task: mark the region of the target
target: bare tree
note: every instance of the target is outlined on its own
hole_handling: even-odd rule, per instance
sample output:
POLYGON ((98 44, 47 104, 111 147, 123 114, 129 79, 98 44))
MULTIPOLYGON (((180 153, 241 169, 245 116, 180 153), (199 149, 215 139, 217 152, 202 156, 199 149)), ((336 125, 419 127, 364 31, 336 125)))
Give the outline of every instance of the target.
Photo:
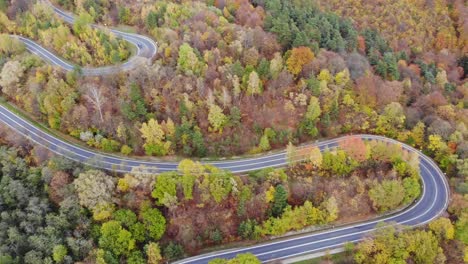
POLYGON ((90 86, 88 90, 87 89, 87 93, 85 96, 86 99, 93 104, 94 108, 99 112, 101 122, 101 124, 104 120, 102 112, 102 107, 104 104, 106 99, 102 94, 101 90, 100 90, 95 86, 90 86))
POLYGON ((223 106, 224 108, 228 107, 231 103, 232 99, 228 89, 224 86, 222 88, 223 95, 222 93, 222 98, 223 106))

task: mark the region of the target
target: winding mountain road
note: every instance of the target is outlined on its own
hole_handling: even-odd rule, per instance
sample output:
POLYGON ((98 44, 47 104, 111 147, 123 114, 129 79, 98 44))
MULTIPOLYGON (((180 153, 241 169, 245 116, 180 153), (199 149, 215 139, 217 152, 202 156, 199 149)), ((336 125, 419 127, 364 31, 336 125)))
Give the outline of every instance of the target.
MULTIPOLYGON (((377 229, 377 223, 384 222, 394 225, 398 224, 408 226, 415 227, 426 224, 439 216, 446 210, 449 200, 449 187, 445 176, 433 161, 418 151, 406 145, 402 145, 403 149, 418 153, 420 160, 420 166, 423 189, 421 197, 417 202, 401 212, 381 219, 364 222, 343 227, 325 230, 319 232, 271 242, 263 243, 258 245, 201 255, 179 261, 174 263, 181 264, 197 264, 206 263, 215 258, 232 258, 241 253, 251 253, 255 255, 264 263, 279 261, 307 254, 318 253, 322 253, 328 250, 339 248, 348 242, 357 243, 377 229)), ((377 136, 367 135, 358 135, 355 137, 366 139, 372 139, 384 141, 390 144, 400 144, 393 140, 377 136)), ((326 141, 321 143, 331 147, 335 146, 337 141, 343 140, 345 137, 330 141, 326 141)))
MULTIPOLYGON (((215 258, 231 258, 240 253, 250 252, 254 254, 263 262, 277 261, 305 254, 321 252, 330 249, 342 247, 345 242, 358 242, 375 230, 377 223, 382 221, 410 226, 417 226, 425 224, 441 215, 447 208, 449 200, 449 187, 445 176, 435 163, 431 159, 412 147, 382 136, 368 135, 354 135, 365 140, 378 140, 393 144, 398 144, 403 148, 418 155, 420 159, 420 167, 423 189, 420 199, 413 205, 399 213, 384 218, 299 236, 253 246, 216 252, 185 259, 177 262, 178 264, 195 263, 206 263, 215 258)), ((31 122, 0 105, 0 121, 17 133, 61 156, 82 163, 102 169, 120 172, 134 172, 157 173, 177 170, 177 163, 133 158, 126 158, 103 153, 65 141, 44 130, 38 128, 31 122)), ((258 157, 205 163, 236 173, 251 171, 269 167, 278 167, 287 165, 286 151, 265 155, 258 157)), ((151 58, 156 52, 156 43, 145 37, 116 31, 112 31, 116 34, 140 47, 137 55, 151 58)), ((20 37, 27 48, 53 64, 61 67, 66 70, 72 70, 74 66, 51 53, 32 41, 20 37)), ((122 67, 133 67, 130 59, 128 66, 123 65, 83 70, 86 75, 101 75, 111 71, 122 70, 122 67)), ((328 140, 313 144, 322 150, 336 148, 340 142, 349 137, 342 137, 336 139, 328 140)), ((73 23, 74 17, 54 7, 55 12, 68 22, 73 23)))
MULTIPOLYGON (((313 234, 242 248, 193 257, 177 262, 181 264, 192 263, 205 263, 214 258, 231 258, 240 253, 251 252, 265 262, 284 259, 308 253, 322 252, 326 250, 340 247, 347 242, 358 242, 375 230, 376 223, 383 221, 412 226, 423 225, 442 214, 447 208, 449 200, 449 187, 445 176, 433 161, 418 150, 389 138, 372 135, 354 135, 323 141, 314 145, 323 150, 336 148, 340 142, 350 137, 358 137, 364 140, 377 140, 393 144, 399 144, 403 149, 417 154, 420 159, 420 169, 423 186, 422 196, 416 203, 409 208, 395 215, 382 219, 370 221, 341 228, 333 229, 313 234)), ((110 155, 72 144, 38 129, 35 125, 0 105, 0 121, 7 125, 16 132, 28 138, 34 142, 47 148, 53 152, 69 159, 103 169, 121 172, 134 172, 157 173, 177 170, 177 163, 126 158, 110 155)), ((278 153, 258 157, 233 160, 210 162, 205 163, 237 173, 251 171, 269 167, 278 167, 287 165, 287 153, 283 151, 278 153)))
MULTIPOLYGON (((101 67, 91 68, 87 67, 81 68, 81 74, 87 76, 98 76, 117 73, 121 71, 127 71, 135 68, 139 66, 142 58, 147 59, 151 59, 157 54, 157 44, 151 39, 145 36, 120 31, 112 29, 106 29, 99 25, 92 25, 92 27, 98 28, 106 31, 108 30, 116 36, 121 38, 132 44, 136 47, 137 51, 135 55, 125 62, 121 64, 101 67)), ((25 46, 27 50, 35 54, 51 64, 51 65, 59 67, 66 71, 73 71, 76 67, 76 65, 63 59, 34 41, 30 39, 21 36, 11 35, 21 41, 25 46)), ((49 5, 58 16, 68 23, 73 24, 75 20, 74 16, 54 6, 47 0, 42 0, 45 4, 49 5)))

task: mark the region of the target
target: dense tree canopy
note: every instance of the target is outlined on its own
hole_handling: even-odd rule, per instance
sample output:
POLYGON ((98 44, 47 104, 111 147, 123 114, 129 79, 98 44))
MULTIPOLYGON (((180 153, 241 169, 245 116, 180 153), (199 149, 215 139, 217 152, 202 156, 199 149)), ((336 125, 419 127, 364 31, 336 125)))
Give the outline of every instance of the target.
POLYGON ((356 42, 357 33, 349 20, 343 19, 332 13, 325 13, 321 12, 313 0, 291 2, 291 1, 274 0, 265 2, 265 7, 269 14, 266 19, 265 23, 266 28, 272 32, 276 33, 281 44, 286 47, 309 46, 315 49, 319 47, 335 51, 354 50, 356 47, 356 42))
POLYGON ((419 230, 409 231, 399 234, 396 233, 395 227, 386 227, 378 231, 377 232, 375 238, 369 238, 358 244, 354 258, 357 263, 404 263, 410 259, 416 263, 443 263, 446 259, 435 235, 429 231, 419 230))
MULTIPOLYGON (((443 260, 439 247, 443 248, 448 263, 462 263, 461 255, 467 243, 467 189, 466 60, 466 7, 462 1, 323 1, 319 0, 129 1, 81 1, 59 0, 52 1, 78 16, 75 26, 66 25, 47 7, 35 1, 0 1, 0 95, 35 119, 94 148, 129 155, 220 157, 274 150, 288 145, 289 168, 265 169, 243 177, 190 161, 182 161, 177 172, 156 176, 147 174, 110 175, 54 159, 42 168, 39 164, 49 158, 42 148, 21 146, 21 155, 31 150, 31 157, 5 156, 2 169, 0 206, 1 210, 0 257, 22 263, 37 263, 87 261, 99 263, 156 263, 195 253, 207 246, 246 239, 256 239, 337 221, 364 220, 381 212, 402 208, 421 196, 418 159, 396 145, 352 139, 339 144, 339 149, 321 153, 320 149, 293 146, 325 137, 362 133, 385 135, 420 149, 433 158, 450 179, 453 190, 449 212, 454 228, 445 220, 437 220, 425 230, 401 235, 394 234, 388 241, 358 247, 358 252, 366 252, 359 261, 370 264, 379 260, 438 263, 443 260), (131 55, 128 45, 110 33, 89 26, 90 21, 147 35, 158 42, 158 53, 152 61, 145 61, 138 70, 100 77, 82 77, 79 69, 66 73, 49 66, 5 34, 23 34, 63 57, 83 66, 121 63, 131 55)), ((0 139, 25 144, 15 134, 6 132, 0 139)))
POLYGON ((38 167, 29 167, 28 161, 20 156, 19 152, 14 149, 0 147, 0 208, 2 212, 0 219, 0 261, 10 259, 12 263, 46 263, 54 261, 59 262, 68 262, 79 261, 85 257, 92 248, 92 241, 89 237, 87 226, 91 223, 89 219, 81 213, 82 209, 78 203, 78 199, 74 194, 64 190, 64 200, 58 205, 53 204, 48 198, 48 193, 45 187, 50 179, 51 173, 38 167))

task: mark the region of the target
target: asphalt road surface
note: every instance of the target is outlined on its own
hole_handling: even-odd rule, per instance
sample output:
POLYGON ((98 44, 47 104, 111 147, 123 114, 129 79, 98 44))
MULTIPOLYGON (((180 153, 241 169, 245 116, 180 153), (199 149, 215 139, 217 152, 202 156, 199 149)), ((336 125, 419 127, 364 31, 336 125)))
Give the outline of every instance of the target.
MULTIPOLYGON (((353 135, 364 140, 378 140, 393 144, 398 144, 406 150, 416 153, 420 159, 420 168, 423 185, 422 197, 414 205, 400 213, 383 219, 366 222, 336 229, 332 229, 318 233, 262 244, 255 246, 208 254, 182 260, 176 263, 206 263, 210 260, 217 257, 226 258, 231 258, 240 253, 250 252, 254 254, 264 262, 283 259, 309 253, 320 252, 342 246, 345 242, 357 242, 374 230, 376 223, 381 221, 392 222, 409 226, 416 226, 425 224, 437 217, 446 210, 449 199, 449 187, 445 176, 432 160, 414 148, 385 137, 372 135, 353 135)), ((134 172, 157 173, 177 170, 177 163, 126 158, 106 154, 67 142, 39 129, 33 124, 0 105, 0 121, 7 125, 16 132, 60 155, 69 159, 103 169, 121 172, 134 172)), ((251 158, 211 162, 205 162, 219 168, 229 170, 235 173, 252 171, 264 168, 285 166, 288 162, 286 152, 282 152, 251 158)), ((328 140, 313 144, 323 150, 336 148, 341 141, 351 136, 346 136, 336 139, 328 140)))
MULTIPOLYGON (((253 253, 263 262, 279 261, 285 259, 311 253, 323 252, 327 250, 342 247, 345 242, 358 242, 373 232, 376 228, 376 224, 381 221, 409 226, 417 226, 426 224, 440 215, 446 210, 449 200, 449 187, 445 176, 434 162, 419 151, 409 146, 388 138, 372 135, 353 135, 366 140, 378 140, 393 144, 400 144, 402 148, 418 154, 420 161, 420 168, 423 186, 423 191, 419 200, 402 212, 379 219, 294 237, 260 244, 253 246, 222 251, 193 257, 175 262, 179 264, 194 263, 206 263, 215 258, 231 258, 240 253, 253 253)), ((126 158, 103 153, 65 141, 45 131, 38 128, 32 123, 0 105, 0 121, 19 134, 59 155, 78 162, 102 169, 120 172, 149 173, 157 173, 177 170, 177 163, 146 159, 126 158)), ((257 157, 204 163, 237 173, 252 171, 270 167, 279 167, 287 165, 286 151, 273 154, 267 154, 257 157)), ((143 36, 112 30, 113 33, 134 44, 138 49, 137 57, 151 58, 156 54, 157 46, 151 39, 143 36)), ((17 36, 26 46, 28 50, 38 55, 52 64, 69 71, 74 69, 74 65, 60 58, 31 40, 17 36)), ((83 75, 101 75, 132 68, 136 65, 133 58, 127 62, 120 65, 97 68, 83 68, 83 75)), ((323 150, 336 148, 340 142, 348 137, 342 137, 336 139, 328 140, 313 144, 323 150)), ((74 22, 73 16, 53 6, 55 12, 70 24, 74 22)))
MULTIPOLYGON (((264 263, 279 261, 290 258, 307 254, 318 253, 333 249, 342 247, 346 242, 359 242, 365 237, 370 235, 376 228, 377 223, 384 222, 391 224, 398 224, 415 227, 426 224, 439 216, 446 210, 449 200, 449 189, 448 184, 444 175, 433 161, 419 152, 407 146, 403 145, 404 148, 412 151, 416 151, 420 156, 420 166, 423 185, 423 190, 421 198, 407 209, 394 215, 375 220, 360 223, 338 228, 330 229, 314 233, 261 244, 253 246, 223 251, 192 257, 176 262, 177 264, 200 263, 206 263, 215 258, 232 258, 241 253, 251 253, 255 255, 264 263)), ((386 141, 391 144, 396 143, 392 140, 388 140, 383 138, 366 135, 359 135, 365 139, 376 139, 386 141)))
MULTIPOLYGON (((118 37, 122 38, 135 46, 137 51, 135 55, 125 62, 121 64, 101 67, 91 68, 86 67, 80 68, 84 76, 99 76, 108 74, 112 74, 133 69, 139 66, 142 58, 147 59, 151 59, 157 54, 157 44, 149 38, 141 35, 129 33, 111 29, 107 29, 98 25, 91 25, 94 27, 104 30, 108 30, 118 37)), ((59 67, 67 71, 73 71, 76 67, 76 65, 61 58, 32 40, 21 36, 11 35, 21 41, 25 46, 27 50, 35 54, 50 63, 51 65, 59 67)), ((73 24, 75 20, 74 16, 54 6, 48 1, 44 0, 43 2, 49 5, 58 16, 68 23, 73 24)))

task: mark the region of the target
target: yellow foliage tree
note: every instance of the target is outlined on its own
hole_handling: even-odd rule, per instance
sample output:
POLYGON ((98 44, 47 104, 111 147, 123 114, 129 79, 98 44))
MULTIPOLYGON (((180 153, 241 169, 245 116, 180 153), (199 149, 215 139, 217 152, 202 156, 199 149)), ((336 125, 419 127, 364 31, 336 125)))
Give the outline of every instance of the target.
POLYGON ((223 128, 226 124, 228 120, 226 116, 224 115, 223 111, 220 107, 215 104, 211 104, 209 110, 208 119, 211 126, 210 130, 214 132, 220 131, 218 132, 222 133, 223 128))
POLYGON ((269 203, 273 201, 274 199, 275 190, 274 186, 270 186, 268 190, 267 190, 265 194, 267 204, 268 203, 269 203))
POLYGON ((165 134, 163 130, 161 125, 158 122, 158 121, 152 118, 147 123, 143 123, 140 129, 141 134, 142 132, 142 137, 145 139, 147 144, 159 144, 164 140, 164 136, 165 134))
POLYGON ((310 155, 310 160, 312 164, 316 167, 320 167, 322 164, 323 158, 322 153, 318 147, 315 146, 311 148, 310 155))

